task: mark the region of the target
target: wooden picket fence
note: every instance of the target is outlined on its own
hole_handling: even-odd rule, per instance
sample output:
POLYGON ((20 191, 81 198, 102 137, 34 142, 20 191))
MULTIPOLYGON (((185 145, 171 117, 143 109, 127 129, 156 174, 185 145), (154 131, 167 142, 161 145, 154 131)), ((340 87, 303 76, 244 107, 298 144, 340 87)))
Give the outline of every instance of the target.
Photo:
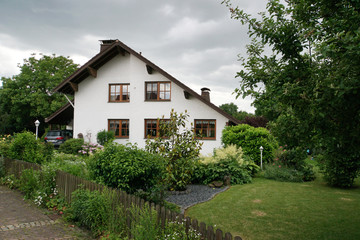
MULTIPOLYGON (((234 237, 228 232, 224 234, 222 230, 218 229, 215 230, 212 226, 208 226, 202 222, 199 223, 196 219, 192 219, 181 214, 166 209, 162 206, 147 202, 136 196, 128 194, 125 192, 118 189, 110 189, 114 195, 116 200, 112 207, 113 207, 114 211, 119 207, 123 207, 126 213, 130 214, 129 210, 133 205, 142 208, 146 205, 157 212, 158 220, 162 227, 165 228, 167 221, 176 221, 185 223, 186 233, 190 228, 195 230, 201 234, 203 240, 242 240, 239 236, 234 237)), ((97 190, 98 191, 104 191, 105 186, 86 180, 62 171, 57 171, 56 176, 56 184, 59 192, 65 199, 69 203, 71 203, 72 193, 79 188, 87 189, 91 191, 97 190)), ((17 160, 5 159, 5 168, 8 174, 14 174, 15 177, 20 178, 21 172, 25 169, 33 168, 35 170, 42 170, 40 165, 17 160)), ((129 230, 131 227, 131 217, 127 217, 127 226, 129 230)), ((128 234, 131 238, 131 234, 129 231, 128 234)))

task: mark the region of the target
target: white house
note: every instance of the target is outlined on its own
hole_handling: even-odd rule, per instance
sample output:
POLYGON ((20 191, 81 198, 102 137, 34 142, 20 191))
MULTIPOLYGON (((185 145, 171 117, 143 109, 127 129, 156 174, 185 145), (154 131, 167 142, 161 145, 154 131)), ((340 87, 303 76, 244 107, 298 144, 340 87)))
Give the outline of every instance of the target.
POLYGON ((202 152, 204 154, 212 152, 214 148, 221 146, 222 131, 225 125, 236 125, 239 121, 210 102, 209 89, 203 87, 201 96, 147 59, 118 40, 102 40, 99 53, 61 83, 53 90, 61 93, 74 95, 74 102, 63 107, 46 119, 47 123, 69 123, 73 125, 74 136, 82 133, 85 139, 96 143, 96 133, 104 129, 115 132, 117 143, 137 143, 139 147, 144 147, 147 136, 154 137, 158 131, 158 118, 169 117, 172 108, 179 113, 186 110, 190 116, 188 128, 193 123, 196 133, 203 133, 199 138, 204 142, 202 152))

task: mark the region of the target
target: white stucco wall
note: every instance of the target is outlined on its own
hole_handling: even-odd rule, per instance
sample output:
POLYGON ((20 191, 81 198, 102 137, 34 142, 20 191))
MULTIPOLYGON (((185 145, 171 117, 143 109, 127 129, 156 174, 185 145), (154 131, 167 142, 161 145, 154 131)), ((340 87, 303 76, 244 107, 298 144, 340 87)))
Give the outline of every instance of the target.
POLYGON ((145 128, 144 119, 156 119, 163 116, 168 117, 172 108, 179 113, 187 110, 190 116, 188 126, 190 129, 190 123, 194 123, 194 119, 216 119, 216 140, 204 140, 202 154, 212 153, 213 149, 221 146, 221 133, 228 119, 211 108, 196 98, 185 99, 183 90, 173 82, 171 84, 171 101, 157 102, 153 102, 145 101, 145 81, 170 81, 155 70, 152 74, 148 74, 145 63, 132 55, 126 54, 126 56, 118 55, 111 60, 99 69, 96 78, 90 76, 79 84, 78 90, 75 94, 74 127, 74 136, 82 132, 86 141, 96 142, 96 136, 97 132, 104 129, 108 130, 108 119, 129 119, 130 135, 128 139, 117 139, 116 142, 123 143, 137 143, 139 147, 145 147, 145 138, 144 134, 145 128), (112 103, 108 102, 109 83, 130 83, 130 102, 126 102, 112 103))

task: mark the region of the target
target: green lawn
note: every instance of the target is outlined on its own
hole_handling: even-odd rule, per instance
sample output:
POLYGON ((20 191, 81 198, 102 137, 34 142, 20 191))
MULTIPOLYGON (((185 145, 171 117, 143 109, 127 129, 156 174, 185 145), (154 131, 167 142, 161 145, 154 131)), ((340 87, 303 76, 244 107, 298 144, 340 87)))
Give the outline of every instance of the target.
POLYGON ((329 187, 321 180, 305 183, 290 183, 278 182, 261 178, 255 178, 252 184, 239 185, 233 186, 225 192, 218 195, 212 200, 203 204, 199 204, 187 210, 186 214, 191 217, 195 218, 208 224, 215 225, 222 230, 249 240, 284 239, 360 239, 360 185, 358 182, 353 189, 347 190, 329 187))

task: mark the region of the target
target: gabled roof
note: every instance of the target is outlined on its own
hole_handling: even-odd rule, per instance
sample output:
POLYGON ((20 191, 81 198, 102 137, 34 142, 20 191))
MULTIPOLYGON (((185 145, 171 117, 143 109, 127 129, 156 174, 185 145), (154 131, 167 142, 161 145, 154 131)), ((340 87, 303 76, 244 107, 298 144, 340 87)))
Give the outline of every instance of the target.
POLYGON ((120 54, 124 55, 126 54, 131 54, 139 59, 145 63, 148 73, 151 74, 153 70, 158 72, 167 78, 180 87, 184 90, 185 95, 190 95, 198 99, 213 109, 221 114, 235 124, 239 124, 239 120, 235 118, 210 102, 188 87, 172 76, 149 60, 120 41, 118 40, 111 40, 109 41, 103 40, 103 46, 101 51, 56 87, 51 91, 56 92, 61 92, 67 94, 74 94, 75 91, 77 91, 77 84, 78 84, 85 79, 90 76, 96 77, 97 70, 117 55, 120 54))

